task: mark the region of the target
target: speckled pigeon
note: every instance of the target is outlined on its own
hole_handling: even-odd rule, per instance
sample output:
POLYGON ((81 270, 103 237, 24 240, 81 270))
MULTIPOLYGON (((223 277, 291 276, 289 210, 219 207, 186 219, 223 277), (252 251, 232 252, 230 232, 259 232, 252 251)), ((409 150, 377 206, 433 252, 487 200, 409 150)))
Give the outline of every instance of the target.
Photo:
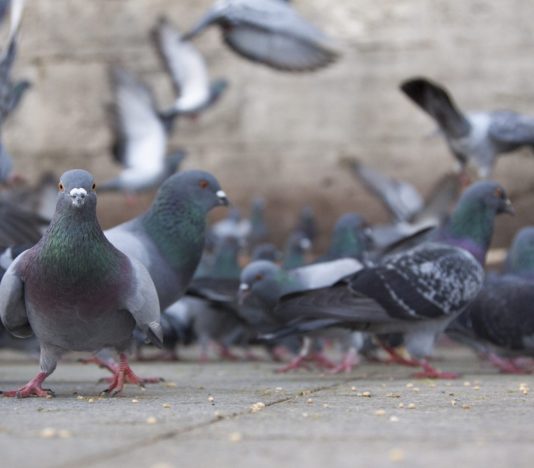
POLYGON ((24 386, 17 390, 4 392, 4 396, 28 397, 32 396, 47 397, 51 392, 42 388, 42 383, 55 369, 58 359, 67 351, 97 351, 103 348, 115 348, 120 354, 120 364, 107 391, 112 394, 120 392, 125 382, 142 383, 129 367, 125 351, 130 345, 133 329, 137 325, 154 344, 161 344, 160 310, 155 287, 146 269, 135 259, 129 258, 114 247, 105 237, 96 218, 96 196, 94 180, 90 173, 80 170, 70 170, 60 178, 56 212, 48 229, 37 245, 19 255, 7 271, 0 284, 0 317, 5 327, 15 336, 24 337, 35 333, 41 345, 40 372, 24 386))
POLYGON ((278 0, 218 0, 199 22, 183 38, 191 39, 212 25, 220 26, 224 41, 232 50, 249 60, 260 63, 281 71, 298 72, 312 71, 329 65, 339 57, 339 50, 332 40, 297 13, 293 7, 286 2, 278 0))
POLYGON ((175 91, 178 97, 171 108, 163 113, 171 117, 188 115, 194 117, 216 103, 229 85, 226 80, 219 79, 210 83, 206 64, 202 56, 192 43, 182 40, 180 34, 176 29, 166 18, 162 17, 152 32, 157 49, 166 69, 171 76, 175 91))
POLYGON ((473 165, 477 170, 480 177, 490 177, 497 158, 502 154, 516 150, 524 146, 534 147, 534 117, 522 115, 511 111, 499 111, 470 113, 464 114, 457 106, 445 88, 441 85, 422 77, 418 77, 407 80, 401 84, 401 90, 436 121, 451 151, 456 158, 462 169, 469 165, 473 165))
POLYGON ((523 373, 532 371, 521 366, 515 358, 525 356, 534 357, 534 314, 532 308, 534 301, 534 226, 522 229, 516 236, 510 249, 506 262, 505 274, 488 274, 483 289, 471 306, 452 323, 447 330, 449 336, 472 347, 480 355, 487 358, 504 373, 523 373))
POLYGON ((453 374, 441 372, 431 367, 425 358, 430 355, 437 336, 475 299, 483 284, 485 255, 491 241, 494 219, 497 214, 511 211, 511 206, 503 188, 493 181, 484 181, 473 185, 464 192, 447 225, 434 235, 434 240, 387 258, 379 265, 366 268, 332 286, 311 291, 303 291, 281 296, 273 293, 272 281, 265 281, 261 273, 241 279, 247 289, 263 295, 271 301, 272 313, 286 322, 285 332, 275 333, 272 337, 280 337, 290 333, 308 333, 312 330, 336 326, 376 333, 403 333, 407 349, 414 358, 412 363, 422 366, 424 370, 419 376, 453 378, 453 374))

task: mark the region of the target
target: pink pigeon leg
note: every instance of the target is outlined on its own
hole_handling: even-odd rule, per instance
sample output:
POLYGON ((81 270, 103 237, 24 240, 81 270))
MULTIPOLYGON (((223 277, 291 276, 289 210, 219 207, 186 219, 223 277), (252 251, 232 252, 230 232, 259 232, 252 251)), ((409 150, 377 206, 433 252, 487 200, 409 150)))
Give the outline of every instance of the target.
POLYGON ((15 397, 19 398, 36 397, 43 397, 47 398, 53 396, 53 392, 49 389, 43 389, 42 384, 49 374, 45 372, 40 372, 25 385, 19 389, 10 391, 2 392, 3 397, 15 397))

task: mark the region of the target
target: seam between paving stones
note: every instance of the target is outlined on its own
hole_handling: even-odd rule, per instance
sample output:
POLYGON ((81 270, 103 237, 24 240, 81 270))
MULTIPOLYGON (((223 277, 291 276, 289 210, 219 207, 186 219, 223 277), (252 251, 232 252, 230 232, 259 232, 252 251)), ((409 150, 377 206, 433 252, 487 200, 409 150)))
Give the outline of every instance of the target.
MULTIPOLYGON (((57 468, 72 468, 82 466, 89 466, 94 464, 111 460, 122 455, 129 454, 136 450, 143 449, 163 441, 172 439, 181 435, 225 421, 237 419, 244 416, 252 414, 251 408, 249 408, 229 414, 224 414, 210 418, 209 420, 172 430, 167 430, 156 435, 134 443, 128 444, 103 452, 90 455, 58 465, 53 465, 57 468)), ((266 408, 296 400, 324 390, 331 390, 356 380, 353 376, 330 385, 326 385, 309 389, 300 390, 296 394, 265 403, 266 408)))

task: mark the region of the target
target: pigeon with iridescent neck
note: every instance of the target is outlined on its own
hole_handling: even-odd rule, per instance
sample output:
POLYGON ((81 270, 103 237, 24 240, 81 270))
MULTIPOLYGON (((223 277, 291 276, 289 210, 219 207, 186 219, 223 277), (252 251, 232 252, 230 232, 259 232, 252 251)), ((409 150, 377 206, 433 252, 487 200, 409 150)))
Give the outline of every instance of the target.
POLYGON ((206 216, 213 208, 228 204, 228 200, 217 179, 210 173, 198 170, 190 170, 173 175, 162 184, 152 205, 147 212, 127 222, 106 231, 106 236, 114 246, 129 256, 137 259, 147 268, 155 284, 162 309, 166 308, 181 298, 189 284, 198 265, 205 245, 206 223, 206 216))
POLYGON ((16 337, 25 337, 35 333, 41 346, 40 372, 24 386, 17 390, 3 392, 4 396, 26 397, 30 396, 47 397, 51 391, 42 388, 42 383, 53 372, 60 357, 67 351, 98 351, 104 348, 113 348, 119 352, 120 363, 106 392, 115 394, 121 391, 125 382, 142 383, 129 367, 125 351, 129 348, 135 326, 141 329, 152 342, 161 346, 160 310, 156 290, 148 272, 136 259, 129 258, 114 247, 105 237, 96 218, 96 196, 94 179, 90 173, 80 170, 72 170, 63 174, 60 180, 56 210, 49 228, 37 244, 17 257, 5 274, 0 285, 0 317, 5 327, 16 337))
POLYGON ((488 274, 483 289, 471 306, 452 323, 447 330, 448 335, 460 342, 468 345, 480 355, 486 358, 504 373, 522 374, 532 372, 532 368, 524 368, 518 358, 525 357, 534 358, 534 314, 532 308, 534 301, 534 227, 525 227, 517 234, 508 253, 503 274, 488 274))
MULTIPOLYGON (((485 256, 491 240, 495 215, 511 211, 511 205, 503 188, 494 181, 484 181, 475 184, 464 192, 448 223, 431 240, 411 249, 386 258, 380 265, 365 268, 348 278, 341 280, 332 286, 281 296, 271 306, 275 315, 283 319, 287 326, 270 337, 277 338, 297 333, 305 333, 331 327, 343 327, 380 334, 403 333, 406 347, 413 358, 409 363, 422 367, 423 371, 417 376, 435 378, 450 378, 456 375, 439 371, 430 366, 426 358, 431 354, 436 339, 458 315, 466 309, 477 296, 483 285, 485 256)), ((247 287, 252 290, 269 290, 270 286, 260 277, 250 277, 247 287)))
POLYGON ((327 252, 320 259, 320 261, 328 261, 348 257, 362 260, 371 246, 370 229, 366 221, 358 213, 346 213, 339 218, 335 225, 327 252))

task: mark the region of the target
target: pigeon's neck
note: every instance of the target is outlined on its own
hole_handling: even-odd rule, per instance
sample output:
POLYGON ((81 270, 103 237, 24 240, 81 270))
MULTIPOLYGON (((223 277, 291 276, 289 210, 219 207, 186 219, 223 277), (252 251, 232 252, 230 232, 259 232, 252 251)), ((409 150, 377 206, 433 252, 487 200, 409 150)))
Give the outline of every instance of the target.
POLYGON ((81 279, 101 282, 120 269, 122 263, 120 259, 121 255, 109 242, 104 235, 94 213, 89 214, 80 212, 69 212, 55 215, 46 232, 38 244, 38 263, 45 271, 45 275, 50 278, 60 278, 62 283, 66 286, 70 284, 78 284, 81 279))
POLYGON ((191 270, 191 275, 197 267, 205 242, 206 219, 205 211, 188 198, 176 202, 176 196, 171 199, 160 197, 154 203, 151 208, 141 219, 144 229, 158 247, 165 259, 175 271, 191 270))
POLYGON ((478 260, 481 265, 484 265, 487 251, 490 245, 493 231, 495 212, 492 208, 481 206, 475 203, 464 203, 459 206, 452 215, 450 221, 443 229, 439 236, 438 240, 464 249, 468 251, 478 260))
POLYGON ((328 253, 329 258, 334 259, 346 257, 361 258, 362 254, 365 249, 362 240, 354 233, 352 229, 342 229, 334 233, 333 238, 328 253))

